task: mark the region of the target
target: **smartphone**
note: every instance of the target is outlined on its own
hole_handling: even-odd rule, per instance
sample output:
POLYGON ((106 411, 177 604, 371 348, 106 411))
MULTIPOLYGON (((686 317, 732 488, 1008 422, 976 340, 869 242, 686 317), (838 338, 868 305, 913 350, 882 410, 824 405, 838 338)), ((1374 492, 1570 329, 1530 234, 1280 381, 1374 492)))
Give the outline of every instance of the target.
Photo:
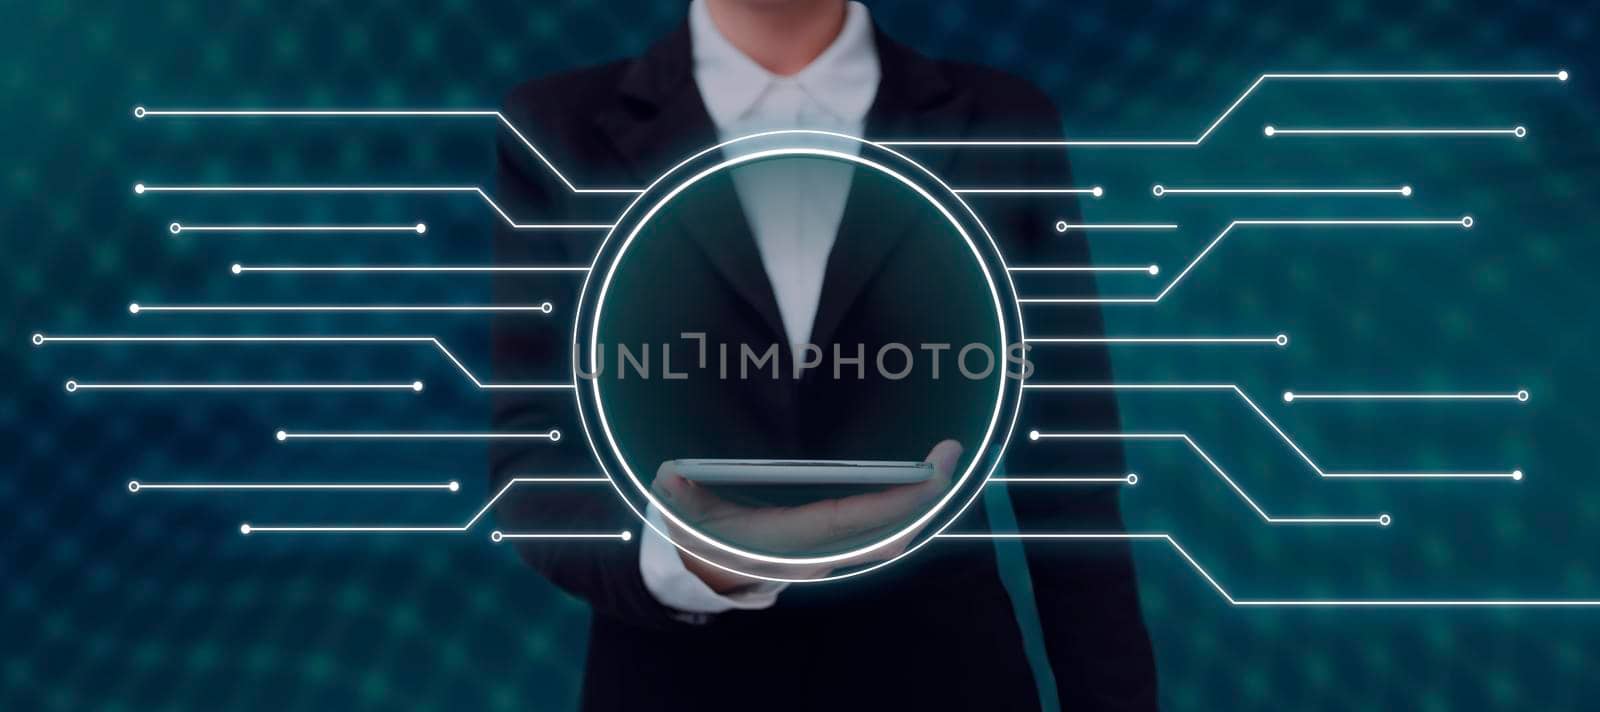
POLYGON ((672 461, 673 468, 684 478, 698 483, 720 485, 888 485, 911 484, 927 481, 935 474, 931 463, 900 461, 714 459, 679 459, 672 461))

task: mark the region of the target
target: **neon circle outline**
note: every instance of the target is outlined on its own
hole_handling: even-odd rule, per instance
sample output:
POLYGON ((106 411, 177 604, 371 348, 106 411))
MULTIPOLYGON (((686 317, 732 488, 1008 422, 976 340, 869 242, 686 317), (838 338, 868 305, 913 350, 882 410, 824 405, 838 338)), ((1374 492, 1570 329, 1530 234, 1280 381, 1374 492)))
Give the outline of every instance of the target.
POLYGON ((804 156, 830 158, 872 168, 910 188, 941 213, 966 242, 988 286, 994 304, 1002 351, 1009 353, 1010 345, 1026 343, 1021 308, 1002 251, 980 218, 952 187, 925 166, 892 148, 856 136, 819 130, 780 130, 755 133, 725 141, 695 153, 665 171, 635 196, 603 239, 584 278, 573 327, 572 386, 582 429, 594 459, 617 494, 642 523, 680 550, 712 566, 749 578, 777 582, 816 582, 838 580, 863 574, 902 559, 931 541, 968 510, 999 467, 1014 432, 1022 400, 1022 380, 1001 373, 995 406, 982 440, 967 468, 939 500, 911 523, 871 543, 843 552, 818 556, 779 556, 749 551, 704 534, 662 505, 624 459, 606 421, 598 379, 580 378, 586 349, 591 367, 597 357, 598 328, 609 284, 633 239, 678 194, 711 175, 745 163, 784 156, 804 156), (659 513, 698 540, 740 559, 792 567, 843 562, 881 548, 927 525, 941 513, 951 509, 951 503, 987 460, 983 478, 933 532, 921 534, 898 555, 857 568, 817 577, 794 578, 747 572, 708 558, 683 546, 668 531, 656 526, 627 493, 608 462, 590 419, 586 387, 607 446, 634 491, 659 513), (857 143, 893 157, 926 177, 950 202, 938 200, 926 188, 888 166, 856 154, 809 147, 770 148, 724 159, 686 179, 681 179, 636 220, 628 219, 663 183, 697 160, 736 143, 783 136, 823 136, 857 143), (982 236, 982 246, 953 211, 958 208, 982 236), (606 266, 600 264, 618 238, 623 242, 606 266), (594 276, 604 270, 597 293, 591 289, 594 276), (586 322, 591 328, 588 340, 582 338, 586 322), (1015 339, 1008 336, 1014 323, 1015 339))

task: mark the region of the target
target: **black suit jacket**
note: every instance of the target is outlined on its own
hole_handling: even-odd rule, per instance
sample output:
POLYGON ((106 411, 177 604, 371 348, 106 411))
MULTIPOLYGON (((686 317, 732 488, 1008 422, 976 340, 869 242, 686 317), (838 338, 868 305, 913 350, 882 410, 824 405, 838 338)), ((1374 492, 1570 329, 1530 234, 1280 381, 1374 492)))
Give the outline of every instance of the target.
MULTIPOLYGON (((693 623, 660 605, 642 584, 637 535, 630 543, 518 543, 521 556, 554 583, 594 606, 582 704, 591 710, 714 709, 1036 709, 1039 703, 1015 617, 989 542, 940 540, 880 571, 832 583, 792 585, 769 610, 731 612, 693 623)), ((618 213, 628 197, 571 193, 545 159, 579 186, 639 186, 651 181, 684 156, 718 141, 692 76, 688 31, 680 27, 641 57, 535 80, 513 90, 502 111, 545 154, 543 159, 512 135, 501 142, 495 199, 517 220, 603 222, 618 213)), ((1028 541, 1024 546, 1051 666, 1065 709, 1147 709, 1155 707, 1155 672, 1127 545, 1117 542, 1028 541)), ((1060 137, 1060 119, 1047 97, 1022 80, 982 67, 930 60, 877 32, 882 81, 865 125, 868 138, 1060 137)), ((493 485, 518 475, 594 473, 569 394, 500 390, 495 402, 495 426, 508 432, 559 428, 570 436, 557 445, 507 443, 492 450, 493 485)), ((875 292, 895 293, 894 249, 840 235, 830 259, 818 316, 820 345, 870 332, 875 292)), ((1083 239, 1054 232, 1055 220, 1077 217, 1072 201, 1002 197, 973 203, 1011 264, 1089 262, 1083 239)), ((512 489, 497 509, 504 530, 640 530, 641 524, 609 487, 512 489)), ((1066 159, 1058 150, 939 151, 917 157, 952 185, 1072 185, 1066 159)), ((497 382, 570 379, 570 326, 507 316, 495 323, 493 362, 497 382)), ((1073 486, 1012 489, 1012 505, 1025 531, 1121 531, 1117 489, 1073 486)), ((758 307, 747 311, 753 330, 764 320, 761 290, 771 293, 752 243, 739 259, 708 250, 691 290, 758 307)), ((1106 444, 1055 448, 1018 441, 1005 464, 1010 473, 1122 473, 1121 448, 1106 444)), ((503 230, 496 237, 497 260, 505 264, 589 264, 599 240, 596 235, 503 230)), ((1018 427, 1114 431, 1120 422, 1109 394, 1085 393, 1025 403, 1018 427)), ((572 302, 582 278, 504 273, 496 279, 496 299, 504 303, 572 302)), ((1103 348, 1082 348, 1035 355, 1041 378, 1110 381, 1109 362, 1103 348)), ((1058 308, 1025 315, 1030 334, 1093 336, 1104 331, 1096 308, 1058 308)), ((1081 276, 1049 276, 1018 288, 1090 295, 1094 283, 1081 276)), ((808 422, 806 411, 839 412, 839 402, 764 405, 781 422, 808 422)), ((986 531, 987 520, 979 502, 950 531, 986 531)))

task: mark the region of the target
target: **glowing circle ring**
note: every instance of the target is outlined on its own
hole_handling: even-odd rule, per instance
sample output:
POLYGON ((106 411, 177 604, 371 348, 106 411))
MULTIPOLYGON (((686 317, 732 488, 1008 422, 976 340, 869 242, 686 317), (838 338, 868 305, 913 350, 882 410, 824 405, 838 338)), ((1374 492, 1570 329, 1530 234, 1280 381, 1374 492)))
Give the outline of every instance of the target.
POLYGON ((602 378, 584 379, 579 373, 594 373, 599 353, 599 328, 609 286, 630 245, 648 223, 680 193, 711 175, 749 162, 782 157, 818 157, 844 161, 882 173, 914 191, 938 211, 964 239, 985 279, 997 319, 999 343, 990 345, 1003 357, 1011 345, 1024 343, 1021 308, 1000 248, 975 212, 936 174, 905 155, 881 144, 839 133, 806 130, 765 131, 720 143, 695 153, 658 177, 626 207, 602 242, 582 286, 573 330, 572 383, 584 435, 595 461, 623 501, 644 524, 683 551, 711 565, 754 579, 784 582, 837 580, 862 574, 897 561, 922 547, 970 507, 998 466, 1014 431, 1022 397, 1022 380, 1005 376, 998 378, 994 404, 983 438, 975 449, 967 449, 972 459, 940 499, 912 522, 876 540, 847 551, 815 556, 781 556, 746 550, 703 533, 661 504, 624 458, 607 421, 601 393, 602 378), (649 520, 646 513, 650 506, 679 528, 706 545, 737 558, 770 565, 805 567, 845 562, 876 550, 916 530, 920 536, 895 557, 869 565, 817 577, 787 577, 746 571, 722 561, 713 561, 686 547, 649 520), (859 153, 813 147, 821 139, 858 144, 859 153), (758 140, 760 146, 777 145, 728 157, 723 149, 758 140), (783 145, 785 139, 808 145, 783 145))

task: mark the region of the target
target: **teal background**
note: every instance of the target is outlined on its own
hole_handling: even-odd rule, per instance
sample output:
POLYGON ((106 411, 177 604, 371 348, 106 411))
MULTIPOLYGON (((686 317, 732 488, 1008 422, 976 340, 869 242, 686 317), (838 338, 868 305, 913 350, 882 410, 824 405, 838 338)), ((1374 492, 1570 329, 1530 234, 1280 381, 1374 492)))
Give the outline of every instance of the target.
MULTIPOLYGON (((489 288, 479 276, 229 275, 228 264, 485 263, 493 214, 471 197, 134 197, 132 183, 490 183, 493 126, 482 120, 269 121, 133 120, 131 107, 298 107, 489 108, 519 79, 638 52, 682 16, 678 3, 480 3, 462 2, 8 2, 0 25, 5 246, 0 411, 0 642, 0 709, 570 709, 576 701, 587 613, 475 531, 458 537, 240 538, 238 522, 461 523, 487 498, 483 449, 474 443, 274 443, 274 429, 461 430, 487 428, 487 399, 429 347, 30 346, 29 334, 429 334, 488 378, 484 320, 473 316, 129 316, 127 303, 484 303, 489 288), (425 394, 65 394, 64 380, 427 380, 425 394), (461 480, 460 494, 127 494, 127 480, 461 480), (429 222, 428 237, 168 236, 165 224, 184 222, 429 222)), ((1572 71, 1572 82, 1265 84, 1199 149, 1082 149, 1072 154, 1079 181, 1107 187, 1086 209, 1090 221, 1179 221, 1182 231, 1094 236, 1102 264, 1161 264, 1163 276, 1105 275, 1106 294, 1152 294, 1232 218, 1475 216, 1475 229, 1237 230, 1159 306, 1107 306, 1111 335, 1290 334, 1290 347, 1125 347, 1114 351, 1122 382, 1238 382, 1326 469, 1525 469, 1525 482, 1322 482, 1230 394, 1142 394, 1123 397, 1127 429, 1187 431, 1274 515, 1393 513, 1391 528, 1268 528, 1179 444, 1135 444, 1129 454, 1142 482, 1123 497, 1130 530, 1172 532, 1233 594, 1244 597, 1600 597, 1600 487, 1594 476, 1594 279, 1597 185, 1595 3, 1050 3, 981 4, 870 3, 891 34, 931 54, 1000 66, 1035 80, 1061 104, 1068 132, 1083 137, 1194 137, 1262 71, 1572 71), (1281 404, 1281 390, 1516 390, 1532 391, 1529 404, 1281 404), (1528 126, 1528 139, 1263 139, 1263 126, 1528 126), (1149 196, 1153 185, 1415 185, 1416 197, 1223 199, 1149 196)), ((1169 709, 1585 709, 1596 695, 1600 610, 1251 610, 1230 608, 1165 546, 1136 544, 1143 599, 1169 709)), ((1070 381, 1039 351, 1040 379, 1070 381)), ((576 291, 553 279, 557 305, 576 291)), ((559 311, 529 328, 560 328, 559 311)))

